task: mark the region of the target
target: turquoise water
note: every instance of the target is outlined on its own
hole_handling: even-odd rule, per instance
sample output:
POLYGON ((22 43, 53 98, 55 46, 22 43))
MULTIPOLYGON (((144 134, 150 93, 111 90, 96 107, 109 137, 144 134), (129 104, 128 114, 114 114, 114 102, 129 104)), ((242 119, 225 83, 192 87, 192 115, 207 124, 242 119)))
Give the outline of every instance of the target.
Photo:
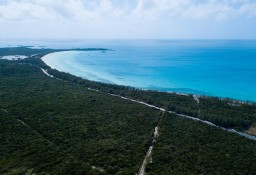
POLYGON ((95 41, 90 44, 85 42, 77 44, 83 47, 97 47, 113 49, 105 52, 100 51, 80 52, 63 52, 51 54, 45 57, 44 61, 51 66, 66 72, 92 80, 115 84, 126 85, 147 89, 204 95, 234 98, 234 99, 256 101, 256 41, 210 41, 160 40, 128 41, 123 39, 118 41, 95 41))

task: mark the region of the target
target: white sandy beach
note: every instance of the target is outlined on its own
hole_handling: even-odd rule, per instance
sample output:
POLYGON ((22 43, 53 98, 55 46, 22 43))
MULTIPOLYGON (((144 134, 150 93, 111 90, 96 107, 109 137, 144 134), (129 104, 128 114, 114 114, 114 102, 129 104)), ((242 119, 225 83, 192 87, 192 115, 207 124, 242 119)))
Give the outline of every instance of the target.
MULTIPOLYGON (((123 82, 122 82, 107 72, 103 72, 100 70, 95 70, 85 65, 79 65, 81 64, 75 62, 73 58, 75 54, 79 54, 82 52, 86 52, 84 51, 64 51, 60 52, 56 52, 48 54, 41 58, 42 61, 50 67, 59 71, 64 72, 70 73, 76 76, 77 76, 94 81, 98 81, 107 83, 116 84, 123 84, 123 82)), ((87 51, 91 53, 94 51, 87 51)))

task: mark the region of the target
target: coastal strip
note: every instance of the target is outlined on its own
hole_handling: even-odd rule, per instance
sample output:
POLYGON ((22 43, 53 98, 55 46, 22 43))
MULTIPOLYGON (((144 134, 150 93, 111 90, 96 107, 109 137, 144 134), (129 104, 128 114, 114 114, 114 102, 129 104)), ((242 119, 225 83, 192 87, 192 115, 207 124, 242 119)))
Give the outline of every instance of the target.
MULTIPOLYGON (((172 114, 174 114, 180 117, 182 117, 194 120, 208 125, 214 127, 221 129, 225 131, 226 131, 237 134, 244 137, 248 138, 248 139, 256 141, 256 136, 254 136, 241 132, 238 131, 234 129, 226 128, 219 126, 211 122, 197 118, 190 116, 182 114, 177 113, 173 111, 166 110, 166 109, 149 104, 142 101, 137 100, 125 97, 120 95, 109 93, 107 93, 108 95, 121 98, 125 100, 127 100, 144 105, 158 110, 172 114)), ((54 79, 62 80, 60 79, 55 77, 47 72, 46 70, 42 69, 43 73, 52 78, 56 78, 54 79)), ((90 88, 88 88, 86 89, 98 92, 105 93, 101 91, 96 89, 90 88)), ((64 81, 63 79, 62 81, 64 81)))

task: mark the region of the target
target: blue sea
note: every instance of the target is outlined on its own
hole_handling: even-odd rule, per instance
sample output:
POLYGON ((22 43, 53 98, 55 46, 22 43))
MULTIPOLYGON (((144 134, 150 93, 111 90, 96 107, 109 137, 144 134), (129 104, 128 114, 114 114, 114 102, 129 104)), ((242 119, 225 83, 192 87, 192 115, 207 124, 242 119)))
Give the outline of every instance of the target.
MULTIPOLYGON (((256 102, 256 41, 226 40, 93 40, 89 41, 73 40, 68 41, 56 40, 44 42, 39 44, 54 48, 105 48, 110 50, 104 51, 91 51, 83 52, 79 51, 61 52, 48 55, 43 59, 46 63, 58 69, 88 79, 108 83, 131 86, 146 89, 162 91, 184 93, 231 98, 239 100, 248 101, 247 100, 256 102)), ((31 45, 36 45, 32 41, 31 45)))

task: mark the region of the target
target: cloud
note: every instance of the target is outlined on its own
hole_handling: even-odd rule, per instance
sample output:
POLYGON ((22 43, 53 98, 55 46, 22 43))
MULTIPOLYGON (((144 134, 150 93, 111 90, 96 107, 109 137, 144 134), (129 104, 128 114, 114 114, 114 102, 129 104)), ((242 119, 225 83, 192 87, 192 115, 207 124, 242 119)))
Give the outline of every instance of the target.
POLYGON ((178 17, 198 19, 212 18, 217 20, 222 19, 228 19, 234 17, 243 15, 247 17, 256 17, 256 2, 249 0, 136 0, 126 0, 119 2, 115 0, 100 0, 96 1, 84 0, 10 0, 5 0, 0 3, 0 12, 1 20, 61 20, 59 19, 68 20, 78 20, 82 21, 88 19, 97 19, 101 18, 106 19, 110 18, 113 19, 130 19, 134 20, 136 18, 147 20, 157 20, 168 17, 178 17))
POLYGON ((153 33, 164 31, 168 34, 167 27, 170 32, 177 33, 174 29, 179 30, 176 26, 180 26, 185 27, 190 26, 195 23, 201 23, 201 21, 210 21, 217 24, 226 21, 237 21, 237 25, 241 20, 255 20, 256 16, 256 4, 255 0, 121 0, 53 0, 0 0, 0 25, 5 27, 1 29, 6 31, 15 24, 22 24, 23 28, 33 28, 38 30, 39 26, 45 29, 45 25, 53 25, 53 30, 58 35, 57 29, 61 30, 85 32, 89 35, 95 35, 96 31, 99 36, 100 29, 104 30, 105 34, 113 34, 121 35, 125 31, 127 36, 132 35, 141 35, 143 30, 145 34, 150 35, 150 32, 153 33))

